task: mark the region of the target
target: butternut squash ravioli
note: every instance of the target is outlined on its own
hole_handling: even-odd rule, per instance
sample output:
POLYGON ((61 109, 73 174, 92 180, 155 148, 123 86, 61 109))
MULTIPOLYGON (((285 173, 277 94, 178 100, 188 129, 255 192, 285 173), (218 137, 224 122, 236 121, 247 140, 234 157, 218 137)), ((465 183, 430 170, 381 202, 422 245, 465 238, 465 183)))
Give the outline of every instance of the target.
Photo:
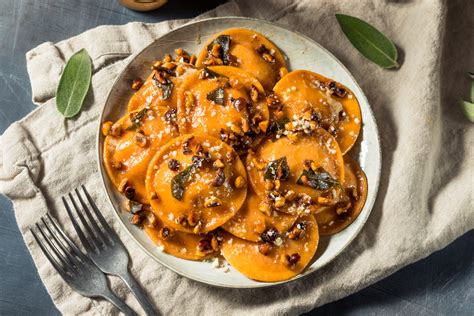
POLYGON ((334 235, 350 225, 362 211, 368 192, 366 176, 357 162, 347 154, 357 141, 362 124, 360 108, 356 96, 343 84, 308 70, 289 70, 284 53, 264 35, 249 29, 231 28, 212 36, 195 55, 180 48, 154 62, 149 76, 143 81, 137 77, 130 85, 134 92, 127 104, 127 112, 119 121, 102 121, 103 147, 103 164, 111 182, 124 197, 124 210, 130 213, 130 223, 139 226, 166 254, 187 260, 222 260, 249 278, 263 282, 276 282, 290 279, 301 273, 315 260, 320 236, 334 235))

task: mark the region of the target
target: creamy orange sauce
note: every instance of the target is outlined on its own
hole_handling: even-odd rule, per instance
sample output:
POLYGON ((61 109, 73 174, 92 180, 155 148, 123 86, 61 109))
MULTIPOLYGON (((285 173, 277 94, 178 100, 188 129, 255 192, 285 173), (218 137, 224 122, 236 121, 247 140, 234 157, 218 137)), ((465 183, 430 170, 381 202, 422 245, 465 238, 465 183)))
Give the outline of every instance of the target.
POLYGON ((266 255, 259 252, 258 243, 253 242, 241 239, 230 234, 225 234, 221 249, 223 255, 230 264, 240 272, 248 277, 259 281, 272 282, 284 280, 291 278, 298 274, 310 263, 313 258, 317 248, 319 240, 318 225, 312 215, 307 215, 300 218, 296 223, 303 221, 307 223, 307 229, 303 238, 296 240, 291 240, 283 233, 281 237, 281 244, 272 246, 272 250, 266 255), (286 255, 291 255, 296 253, 300 255, 300 259, 294 266, 288 265, 286 255))
POLYGON ((307 111, 312 110, 320 116, 323 126, 325 121, 335 120, 334 126, 335 128, 334 135, 339 144, 343 154, 347 153, 352 147, 357 139, 362 124, 359 103, 353 93, 346 87, 337 82, 337 87, 345 90, 345 96, 341 98, 334 94, 328 87, 329 83, 334 81, 319 74, 304 70, 299 70, 288 73, 274 86, 274 91, 278 96, 283 105, 283 110, 288 118, 299 118, 307 111), (341 114, 339 110, 344 110, 341 114))
POLYGON ((236 66, 248 72, 260 81, 266 90, 271 90, 279 78, 279 69, 286 66, 285 60, 279 49, 263 35, 252 30, 236 28, 223 31, 208 41, 198 56, 197 63, 197 67, 202 67, 208 55, 207 46, 216 38, 220 35, 228 35, 231 39, 229 53, 236 58, 236 66), (273 50, 275 62, 271 63, 264 60, 257 50, 260 45, 264 45, 269 50, 273 50))

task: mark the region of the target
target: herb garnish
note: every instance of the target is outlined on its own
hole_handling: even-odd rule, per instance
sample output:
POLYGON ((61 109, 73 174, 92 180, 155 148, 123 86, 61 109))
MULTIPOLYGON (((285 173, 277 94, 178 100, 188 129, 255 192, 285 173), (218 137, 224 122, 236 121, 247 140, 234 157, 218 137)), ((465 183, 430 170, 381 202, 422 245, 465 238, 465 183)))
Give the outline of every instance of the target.
POLYGON ((127 131, 131 131, 136 129, 140 126, 141 122, 149 108, 147 107, 149 106, 145 106, 144 108, 139 111, 130 119, 132 123, 132 124, 125 129, 127 131))
POLYGON ((177 174, 172 178, 171 185, 172 194, 174 198, 180 201, 181 201, 184 195, 185 187, 186 183, 190 181, 195 169, 195 165, 190 165, 182 171, 177 174))
POLYGON ((159 88, 161 91, 161 98, 162 100, 166 100, 170 98, 172 93, 172 90, 174 85, 172 81, 168 79, 164 78, 164 82, 160 82, 154 75, 152 78, 153 81, 157 88, 159 88))
POLYGON ((272 121, 272 122, 270 125, 267 130, 267 134, 280 134, 284 132, 285 130, 285 125, 290 122, 290 119, 286 118, 282 118, 282 119, 276 121, 272 121))
POLYGON ((283 157, 276 160, 270 162, 267 166, 264 173, 264 179, 267 180, 285 180, 289 177, 290 173, 290 172, 286 156, 283 156, 283 157))
POLYGON ((297 184, 306 185, 310 186, 312 188, 324 191, 332 187, 340 184, 336 179, 332 178, 330 174, 323 169, 316 172, 311 169, 304 170, 297 181, 297 184), (307 177, 307 183, 303 183, 302 179, 303 175, 307 177))
POLYGON ((92 71, 92 64, 90 56, 84 48, 70 57, 61 76, 56 93, 56 103, 58 111, 62 113, 67 118, 71 118, 80 112, 87 93, 90 87, 92 71))
POLYGON ((222 60, 224 65, 228 65, 230 61, 229 55, 230 43, 231 41, 230 36, 226 35, 220 35, 213 41, 207 46, 208 55, 211 56, 212 54, 212 49, 215 44, 219 44, 220 45, 219 52, 219 56, 222 60))
POLYGON ((343 32, 355 48, 365 57, 371 61, 384 68, 399 68, 399 64, 397 63, 398 53, 396 48, 392 41, 374 27, 363 20, 351 16, 340 14, 336 14, 336 18, 343 32))
POLYGON ((212 91, 207 94, 207 99, 216 103, 216 104, 223 105, 224 105, 224 88, 220 87, 212 91))

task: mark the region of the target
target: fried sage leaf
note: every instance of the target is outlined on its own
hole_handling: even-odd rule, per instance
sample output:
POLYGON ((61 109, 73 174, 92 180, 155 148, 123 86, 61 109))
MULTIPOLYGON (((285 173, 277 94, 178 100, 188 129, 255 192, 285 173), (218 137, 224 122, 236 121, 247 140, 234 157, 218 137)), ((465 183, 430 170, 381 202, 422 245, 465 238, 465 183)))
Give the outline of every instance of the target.
POLYGON ((207 99, 216 103, 216 104, 223 105, 224 105, 224 88, 220 87, 212 91, 207 94, 207 99))
POLYGON ((141 124, 141 120, 143 119, 145 115, 148 110, 148 106, 145 106, 145 107, 135 114, 131 119, 132 124, 125 129, 125 130, 130 131, 137 129, 141 124))
POLYGON ((175 175, 172 180, 171 183, 171 188, 173 197, 178 200, 181 201, 184 195, 186 185, 191 179, 195 169, 195 165, 190 165, 182 171, 175 175))
POLYGON ((222 60, 224 65, 228 65, 230 61, 229 53, 231 38, 230 40, 230 36, 226 35, 220 35, 213 41, 207 46, 208 55, 211 56, 212 54, 213 47, 216 43, 220 46, 219 51, 219 56, 222 60))
POLYGON ((398 52, 392 41, 374 27, 363 20, 351 16, 340 14, 336 14, 336 18, 343 32, 355 48, 365 57, 371 61, 384 68, 399 68, 399 65, 397 61, 398 56, 398 52))
POLYGON ((56 94, 56 103, 58 111, 62 113, 66 118, 70 118, 79 113, 83 105, 86 96, 91 84, 92 66, 91 58, 85 49, 82 49, 71 56, 66 65, 60 79, 56 94))
POLYGON ((285 125, 290 122, 290 119, 286 118, 282 118, 282 119, 276 121, 272 121, 272 122, 268 128, 267 130, 267 134, 282 134, 285 130, 285 125))
POLYGON ((270 162, 267 166, 264 173, 264 179, 267 180, 285 180, 289 177, 290 173, 290 172, 286 156, 283 157, 278 159, 270 162))
POLYGON ((334 186, 339 185, 339 182, 335 179, 327 172, 323 170, 315 172, 311 169, 307 170, 305 169, 298 179, 296 184, 307 185, 312 188, 324 191, 334 186), (303 176, 306 176, 307 182, 302 180, 303 176))
POLYGON ((162 100, 166 100, 170 98, 172 93, 173 87, 174 85, 172 81, 166 78, 164 82, 160 82, 154 75, 152 78, 152 79, 157 88, 160 89, 161 93, 161 98, 162 100))

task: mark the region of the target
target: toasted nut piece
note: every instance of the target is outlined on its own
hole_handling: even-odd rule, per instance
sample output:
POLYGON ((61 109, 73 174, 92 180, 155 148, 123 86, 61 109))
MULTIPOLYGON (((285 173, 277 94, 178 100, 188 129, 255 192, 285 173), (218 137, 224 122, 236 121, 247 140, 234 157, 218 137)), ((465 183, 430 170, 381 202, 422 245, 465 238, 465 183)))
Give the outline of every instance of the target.
POLYGON ((218 251, 219 249, 219 244, 216 236, 213 236, 211 240, 211 246, 214 251, 218 251))
POLYGON ((277 208, 280 208, 284 206, 286 202, 286 199, 283 197, 279 196, 275 198, 274 206, 277 208))
POLYGON ((196 64, 197 59, 196 55, 192 54, 194 55, 191 55, 189 60, 189 64, 194 65, 196 64))
POLYGON ((269 121, 267 120, 260 122, 258 125, 260 129, 263 133, 266 133, 269 125, 269 121))
POLYGON ((242 129, 237 125, 236 124, 232 124, 230 130, 231 128, 231 131, 239 135, 243 135, 242 129))
POLYGON ((275 62, 275 58, 270 54, 269 53, 265 53, 261 55, 263 56, 262 57, 266 62, 271 63, 275 62))
POLYGON ((317 203, 321 205, 330 206, 335 205, 335 200, 324 197, 318 197, 317 199, 317 203))
POLYGON ((147 138, 142 132, 138 131, 135 134, 134 139, 136 144, 141 147, 146 147, 148 142, 147 143, 147 138))
POLYGON ((163 59, 163 62, 171 62, 172 60, 172 58, 170 54, 166 54, 163 59))
POLYGON ((214 44, 212 47, 211 52, 212 56, 218 58, 220 57, 220 53, 221 45, 219 44, 214 44))
POLYGON ((143 85, 143 81, 139 78, 138 78, 134 80, 133 81, 131 85, 131 87, 133 90, 137 90, 143 85))
POLYGON ((192 92, 191 91, 187 91, 183 94, 185 94, 185 106, 188 110, 189 109, 194 106, 194 96, 192 92))
POLYGON ((113 124, 113 122, 109 121, 103 123, 101 129, 103 136, 105 136, 109 135, 111 128, 113 124))
POLYGON ((282 110, 278 110, 274 111, 275 118, 279 120, 280 119, 284 118, 285 114, 282 110))
POLYGON ((347 212, 352 205, 350 202, 346 202, 348 203, 344 203, 341 205, 339 205, 339 202, 336 209, 336 213, 339 215, 340 215, 347 212))
POLYGON ((271 216, 271 210, 272 210, 270 205, 269 204, 265 202, 261 202, 258 207, 261 212, 266 215, 271 216))
POLYGON ((137 213, 132 216, 130 222, 134 225, 140 226, 141 225, 144 218, 141 214, 137 213))
POLYGON ((257 88, 253 85, 251 85, 250 90, 250 95, 251 99, 253 102, 257 102, 259 98, 259 93, 257 88))
POLYGON ((246 186, 245 180, 242 176, 238 176, 235 180, 234 184, 237 189, 238 189, 242 188, 246 186))
POLYGON ((309 180, 308 179, 306 175, 302 175, 300 179, 303 184, 306 185, 307 185, 309 180))
POLYGON ((258 245, 258 249, 260 253, 266 256, 267 255, 270 253, 273 247, 270 243, 262 243, 258 245))
POLYGON ((163 63, 161 60, 156 61, 152 66, 151 69, 154 70, 155 70, 161 67, 163 63))
POLYGON ((294 200, 297 196, 296 192, 292 190, 288 190, 285 195, 285 199, 290 202, 294 200))
POLYGON ((289 131, 293 131, 295 128, 294 124, 291 122, 289 122, 285 124, 284 128, 289 131))
POLYGON ((275 181, 274 179, 274 188, 275 190, 279 190, 281 185, 281 184, 280 180, 276 179, 275 181))
POLYGON ((124 193, 126 186, 127 188, 128 183, 128 179, 127 178, 123 178, 125 179, 122 179, 118 187, 118 191, 121 193, 124 193))
POLYGON ((236 157, 236 155, 235 151, 231 150, 229 151, 227 151, 225 155, 225 159, 227 160, 224 160, 228 163, 230 163, 234 161, 236 157))
POLYGON ((173 228, 165 226, 161 228, 159 234, 160 237, 166 240, 167 239, 173 236, 175 232, 173 228))
POLYGON ((185 220, 188 225, 192 227, 196 226, 198 223, 198 215, 197 217, 196 213, 192 212, 193 213, 188 214, 187 218, 185 220))
POLYGON ((221 159, 218 159, 214 161, 213 166, 213 167, 217 169, 224 168, 225 165, 224 164, 221 159))
POLYGON ((239 90, 243 88, 243 86, 240 82, 239 79, 234 76, 230 76, 229 79, 228 83, 229 83, 231 87, 237 90, 239 90))
POLYGON ((279 77, 281 78, 287 74, 288 73, 288 69, 285 67, 281 67, 279 70, 279 77))
POLYGON ((198 221, 198 222, 195 226, 193 230, 193 231, 195 234, 199 234, 201 232, 202 228, 203 225, 201 221, 198 221))
POLYGON ((242 130, 245 134, 246 133, 250 130, 250 128, 248 120, 244 119, 242 119, 242 130))
POLYGON ((184 54, 184 50, 181 48, 177 48, 176 50, 175 48, 175 53, 180 56, 184 54))
POLYGON ((212 197, 207 197, 204 202, 204 206, 207 208, 217 207, 222 205, 222 203, 220 199, 214 196, 210 196, 212 197))
POLYGON ((226 179, 225 173, 224 172, 222 168, 218 168, 216 172, 216 175, 212 183, 213 186, 218 187, 222 186, 224 183, 226 179))
POLYGON ((123 164, 119 161, 115 161, 113 162, 112 163, 112 168, 117 169, 115 170, 120 170, 122 168, 123 164))
POLYGON ((292 142, 296 142, 298 139, 298 134, 294 132, 288 132, 287 134, 287 138, 292 142))
POLYGON ((122 132, 122 127, 120 123, 116 123, 112 125, 110 131, 110 135, 114 137, 120 137, 122 132))
POLYGON ((253 159, 253 161, 252 161, 254 165, 257 169, 258 170, 260 171, 265 169, 266 168, 266 164, 265 162, 261 160, 253 159))
POLYGON ((268 180, 265 180, 265 189, 269 191, 271 191, 274 187, 274 183, 270 180, 266 179, 268 180))
POLYGON ((173 171, 178 171, 180 168, 180 162, 178 160, 171 158, 168 162, 168 168, 173 171))
POLYGON ((314 161, 312 162, 311 162, 310 166, 312 170, 316 172, 318 170, 318 166, 314 161))
POLYGON ((177 67, 176 63, 171 62, 167 62, 163 64, 162 67, 167 69, 172 70, 176 68, 177 67))
POLYGON ((147 227, 152 228, 157 227, 155 226, 159 223, 158 222, 154 213, 150 212, 146 215, 147 223, 147 227))
POLYGON ((182 65, 178 65, 175 70, 175 71, 177 75, 177 76, 181 76, 185 71, 185 69, 182 65))

